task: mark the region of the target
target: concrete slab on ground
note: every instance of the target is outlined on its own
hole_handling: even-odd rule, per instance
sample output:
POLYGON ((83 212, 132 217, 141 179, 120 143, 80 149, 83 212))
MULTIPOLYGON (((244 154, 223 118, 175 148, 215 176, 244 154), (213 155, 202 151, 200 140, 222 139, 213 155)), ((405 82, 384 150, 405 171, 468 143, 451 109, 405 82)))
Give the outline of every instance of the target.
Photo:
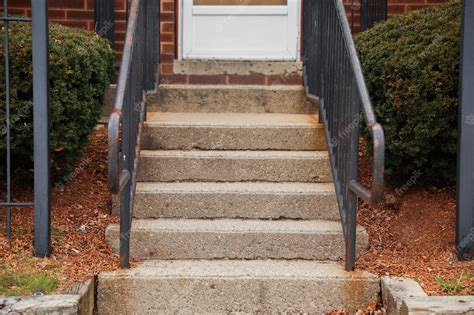
POLYGON ((146 262, 129 270, 103 273, 99 274, 98 305, 99 314, 104 315, 139 314, 186 314, 190 313, 201 314, 228 314, 232 313, 247 314, 297 314, 301 313, 318 314, 329 311, 345 309, 352 314, 376 301, 380 290, 379 278, 365 272, 345 272, 341 264, 337 263, 309 261, 242 261, 214 260, 212 261, 152 261, 146 262))

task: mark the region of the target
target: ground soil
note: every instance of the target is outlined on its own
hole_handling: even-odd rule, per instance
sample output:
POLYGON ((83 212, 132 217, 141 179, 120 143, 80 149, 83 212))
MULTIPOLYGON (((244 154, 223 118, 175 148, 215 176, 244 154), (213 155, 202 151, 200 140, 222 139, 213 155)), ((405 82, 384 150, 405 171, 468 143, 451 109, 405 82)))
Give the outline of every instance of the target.
MULTIPOLYGON (((359 207, 358 222, 368 230, 370 241, 370 248, 357 260, 357 268, 363 269, 379 275, 398 276, 410 277, 418 281, 426 292, 431 295, 445 295, 449 294, 464 295, 474 295, 474 278, 460 280, 460 286, 456 285, 462 274, 474 274, 474 262, 461 262, 457 260, 455 249, 455 222, 456 196, 455 185, 445 187, 413 187, 402 194, 395 192, 396 189, 385 188, 386 201, 378 206, 373 208, 361 202, 359 207), (440 285, 436 280, 436 276, 447 282, 449 288, 458 288, 453 291, 442 290, 440 285)), ((371 162, 362 149, 360 166, 361 171, 359 180, 369 188, 371 177, 371 162)))
MULTIPOLYGON (((101 271, 117 269, 118 263, 118 258, 112 254, 105 241, 105 227, 112 222, 117 222, 117 218, 111 215, 111 197, 107 187, 107 133, 106 128, 99 128, 90 137, 90 143, 84 150, 84 157, 77 162, 76 168, 65 182, 60 182, 53 184, 52 193, 52 250, 51 257, 46 259, 38 259, 32 258, 33 246, 33 208, 12 208, 12 241, 7 241, 5 236, 5 209, 0 209, 0 265, 6 265, 11 271, 32 272, 44 272, 58 278, 60 282, 59 291, 76 282, 81 282, 101 271)), ((32 201, 32 188, 18 181, 14 182, 15 201, 32 201)))

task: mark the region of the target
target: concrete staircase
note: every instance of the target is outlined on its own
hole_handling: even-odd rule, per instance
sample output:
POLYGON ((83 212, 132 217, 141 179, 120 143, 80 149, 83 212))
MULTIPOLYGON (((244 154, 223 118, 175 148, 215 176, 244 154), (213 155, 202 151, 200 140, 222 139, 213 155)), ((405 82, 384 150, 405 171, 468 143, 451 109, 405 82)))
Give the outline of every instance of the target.
MULTIPOLYGON (((104 273, 99 276, 99 314, 216 314, 319 313, 339 309, 352 312, 376 300, 379 289, 378 278, 363 272, 346 273, 340 261, 344 255, 344 243, 322 124, 318 123, 315 106, 304 98, 303 88, 298 86, 258 87, 236 86, 161 86, 161 91, 150 100, 148 118, 145 124, 131 240, 131 258, 146 261, 129 270, 104 273)), ((107 240, 114 251, 119 252, 119 226, 113 225, 106 230, 107 240)), ((358 251, 362 252, 369 242, 366 232, 358 228, 358 251)))

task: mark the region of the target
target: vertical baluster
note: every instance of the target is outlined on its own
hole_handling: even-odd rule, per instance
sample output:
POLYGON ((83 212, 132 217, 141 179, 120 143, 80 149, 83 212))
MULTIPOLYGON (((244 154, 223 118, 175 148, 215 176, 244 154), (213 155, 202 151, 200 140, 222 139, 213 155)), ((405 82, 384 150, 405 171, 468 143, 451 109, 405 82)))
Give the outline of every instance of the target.
MULTIPOLYGON (((347 207, 348 211, 346 228, 348 232, 346 236, 346 255, 345 264, 346 270, 353 270, 355 266, 356 252, 356 243, 357 209, 358 198, 354 192, 348 190, 347 203, 348 203, 347 207)), ((358 171, 359 147, 359 127, 358 124, 351 134, 350 149, 350 164, 348 168, 350 182, 351 180, 357 181, 358 171)), ((353 79, 352 93, 351 112, 351 117, 355 117, 359 112, 359 96, 357 93, 356 83, 353 79)))
MULTIPOLYGON (((121 193, 120 237, 120 264, 121 268, 129 268, 129 258, 131 233, 131 218, 130 214, 131 196, 131 181, 129 180, 121 193)), ((131 137, 130 132, 131 120, 131 108, 133 107, 132 78, 129 77, 126 83, 127 85, 126 92, 124 98, 122 113, 123 114, 122 123, 122 144, 123 166, 123 170, 128 171, 131 175, 131 137)))
MULTIPOLYGON (((4 11, 3 9, 4 23, 4 28, 5 32, 4 39, 5 58, 4 62, 5 70, 5 85, 6 117, 5 116, 6 122, 6 181, 6 202, 9 203, 12 201, 11 194, 11 141, 10 110, 10 58, 9 35, 9 28, 10 22, 7 20, 8 16, 8 0, 4 0, 3 3, 4 11)), ((6 206, 6 231, 7 239, 11 241, 11 206, 6 206)))

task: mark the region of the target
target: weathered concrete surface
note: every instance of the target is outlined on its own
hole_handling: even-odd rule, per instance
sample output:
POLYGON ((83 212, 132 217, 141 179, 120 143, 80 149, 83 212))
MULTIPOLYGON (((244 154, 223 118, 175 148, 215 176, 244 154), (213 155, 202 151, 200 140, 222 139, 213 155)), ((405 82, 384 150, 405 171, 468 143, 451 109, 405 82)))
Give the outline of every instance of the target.
POLYGON ((248 113, 282 113, 305 114, 314 114, 318 112, 318 106, 306 98, 305 92, 303 86, 251 86, 229 85, 161 85, 156 95, 150 95, 147 104, 148 111, 153 112, 200 112, 217 113, 221 112, 248 113))
POLYGON ((60 295, 26 296, 28 297, 4 297, 0 296, 0 315, 6 314, 13 315, 23 314, 28 315, 93 315, 95 304, 95 280, 91 279, 83 283, 79 283, 66 290, 60 295))
MULTIPOLYGON (((138 183, 135 202, 134 215, 137 218, 181 218, 194 219, 205 218, 210 219, 219 218, 278 219, 282 218, 293 219, 315 219, 339 221, 340 217, 333 183, 210 183, 204 182, 188 183, 138 183)), ((113 210, 118 214, 118 207, 113 210)))
POLYGON ((381 277, 381 283, 382 297, 385 308, 387 310, 387 314, 392 315, 396 315, 400 314, 401 307, 402 303, 405 298, 418 297, 426 297, 427 295, 416 281, 412 279, 407 278, 393 277, 381 277))
POLYGON ((285 182, 331 182, 331 178, 328 153, 324 151, 149 151, 143 150, 141 154, 139 173, 139 181, 149 182, 196 181, 227 182, 252 181, 285 182))
POLYGON ((380 287, 378 278, 368 273, 362 272, 346 273, 339 263, 332 263, 305 261, 150 261, 129 270, 99 274, 98 305, 99 315, 144 314, 271 314, 297 314, 301 313, 318 314, 337 309, 346 309, 349 314, 354 314, 356 310, 363 308, 377 300, 380 287))
POLYGON ((401 309, 401 315, 432 315, 436 314, 449 315, 474 315, 474 296, 431 296, 429 297, 416 297, 404 299, 401 309))
POLYGON ((107 124, 108 122, 109 117, 113 111, 116 93, 116 84, 111 84, 107 90, 106 93, 102 110, 102 116, 99 122, 102 123, 107 124))
POLYGON ((193 75, 253 75, 257 74, 264 75, 279 75, 283 76, 288 75, 302 75, 302 62, 270 61, 229 61, 207 60, 174 60, 174 74, 193 75))
MULTIPOLYGON (((164 219, 155 220, 134 220, 132 224, 131 236, 131 257, 139 259, 289 259, 338 260, 344 258, 344 242, 340 222, 315 220, 298 221, 290 220, 280 220, 276 221, 227 219, 215 220, 164 219)), ((119 243, 119 225, 110 225, 106 231, 106 238, 114 252, 118 253, 119 243)), ((368 245, 368 237, 366 231, 359 226, 357 236, 357 252, 361 253, 368 245)))
POLYGON ((142 143, 142 149, 191 150, 191 149, 212 150, 322 150, 326 149, 324 126, 318 123, 317 115, 273 114, 197 113, 149 113, 144 128, 142 143))
POLYGON ((79 300, 78 304, 79 310, 78 314, 83 315, 92 315, 94 311, 95 305, 95 296, 96 290, 95 283, 95 279, 91 278, 83 283, 78 283, 65 291, 64 294, 73 295, 79 296, 79 300))
POLYGON ((54 295, 52 296, 41 296, 19 297, 0 297, 0 314, 18 315, 22 314, 29 315, 56 315, 60 314, 67 315, 75 315, 79 314, 79 296, 75 295, 54 295))

